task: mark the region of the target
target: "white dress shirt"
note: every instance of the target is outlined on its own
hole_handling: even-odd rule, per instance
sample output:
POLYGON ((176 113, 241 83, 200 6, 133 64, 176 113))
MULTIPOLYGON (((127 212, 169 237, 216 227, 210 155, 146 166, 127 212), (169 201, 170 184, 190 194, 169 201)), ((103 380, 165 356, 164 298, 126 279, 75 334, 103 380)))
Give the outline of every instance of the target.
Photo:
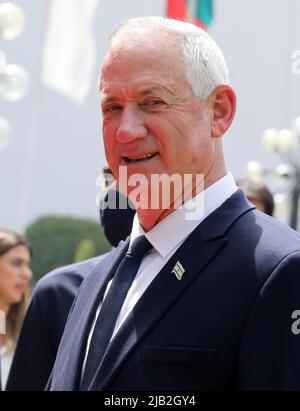
MULTIPOLYGON (((134 218, 130 241, 130 245, 139 235, 145 235, 148 240, 152 244, 153 248, 143 259, 136 276, 128 292, 117 320, 112 338, 114 337, 119 329, 142 295, 153 280, 167 262, 184 241, 199 224, 226 201, 237 189, 237 187, 231 173, 228 174, 175 210, 146 233, 140 225, 136 214, 134 218)), ((101 308, 102 301, 96 312, 95 318, 91 328, 87 343, 86 352, 82 370, 84 369, 91 339, 95 324, 101 308)), ((111 284, 110 281, 105 292, 104 299, 111 284)))

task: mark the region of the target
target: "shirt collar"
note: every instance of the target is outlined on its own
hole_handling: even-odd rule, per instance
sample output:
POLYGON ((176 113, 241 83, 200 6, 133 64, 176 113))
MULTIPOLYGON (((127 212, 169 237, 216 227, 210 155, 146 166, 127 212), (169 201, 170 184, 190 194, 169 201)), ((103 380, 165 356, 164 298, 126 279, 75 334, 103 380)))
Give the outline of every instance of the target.
POLYGON ((175 210, 156 225, 152 229, 146 233, 139 223, 137 212, 134 218, 131 236, 130 245, 134 239, 140 235, 145 235, 158 253, 164 258, 184 241, 193 230, 207 217, 224 203, 237 189, 235 182, 231 173, 229 173, 217 181, 181 206, 175 210))

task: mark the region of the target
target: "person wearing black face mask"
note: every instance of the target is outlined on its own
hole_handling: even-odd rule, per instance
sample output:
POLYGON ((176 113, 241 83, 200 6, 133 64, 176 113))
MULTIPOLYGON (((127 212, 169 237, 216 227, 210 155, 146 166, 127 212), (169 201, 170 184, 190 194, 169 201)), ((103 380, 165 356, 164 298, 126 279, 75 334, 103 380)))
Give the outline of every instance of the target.
POLYGON ((106 193, 100 202, 100 219, 102 228, 105 235, 110 244, 116 248, 121 240, 125 240, 131 231, 134 216, 136 212, 133 205, 130 200, 118 191, 112 186, 106 193), (116 207, 110 207, 109 201, 114 203, 116 207))
MULTIPOLYGON (((60 341, 71 306, 83 279, 101 259, 105 265, 107 254, 56 269, 44 276, 36 285, 23 325, 6 386, 6 391, 40 391, 44 390, 50 375, 55 359, 60 341)), ((129 206, 124 209, 119 209, 120 204, 128 204, 127 199, 112 187, 105 192, 100 201, 100 221, 105 235, 112 246, 116 247, 121 240, 125 240, 130 233, 135 210, 129 206), (106 206, 109 198, 116 198, 116 207, 106 206)))

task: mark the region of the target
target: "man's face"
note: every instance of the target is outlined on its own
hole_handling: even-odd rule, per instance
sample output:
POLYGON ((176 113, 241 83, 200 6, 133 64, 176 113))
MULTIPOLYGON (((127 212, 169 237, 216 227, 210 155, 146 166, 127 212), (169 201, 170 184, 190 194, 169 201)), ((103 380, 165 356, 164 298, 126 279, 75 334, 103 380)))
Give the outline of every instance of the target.
POLYGON ((142 173, 150 180, 151 174, 161 174, 165 173, 171 176, 175 173, 184 174, 208 174, 213 165, 215 155, 210 126, 211 112, 209 100, 201 100, 196 97, 190 85, 185 79, 181 50, 174 40, 165 34, 165 32, 151 38, 151 42, 143 40, 139 43, 126 38, 124 42, 119 41, 112 47, 105 58, 100 81, 101 106, 103 115, 103 133, 106 156, 114 175, 119 179, 119 166, 126 166, 128 178, 135 173, 142 173))

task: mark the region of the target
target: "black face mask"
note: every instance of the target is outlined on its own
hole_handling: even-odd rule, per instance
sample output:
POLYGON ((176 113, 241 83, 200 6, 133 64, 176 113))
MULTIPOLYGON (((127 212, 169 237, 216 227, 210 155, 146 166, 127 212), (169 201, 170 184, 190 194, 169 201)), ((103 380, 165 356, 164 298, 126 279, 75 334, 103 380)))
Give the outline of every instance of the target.
POLYGON ((100 220, 102 228, 107 239, 112 246, 116 247, 121 240, 125 240, 131 232, 133 220, 135 213, 134 207, 130 200, 118 191, 112 188, 110 188, 100 200, 100 220))

